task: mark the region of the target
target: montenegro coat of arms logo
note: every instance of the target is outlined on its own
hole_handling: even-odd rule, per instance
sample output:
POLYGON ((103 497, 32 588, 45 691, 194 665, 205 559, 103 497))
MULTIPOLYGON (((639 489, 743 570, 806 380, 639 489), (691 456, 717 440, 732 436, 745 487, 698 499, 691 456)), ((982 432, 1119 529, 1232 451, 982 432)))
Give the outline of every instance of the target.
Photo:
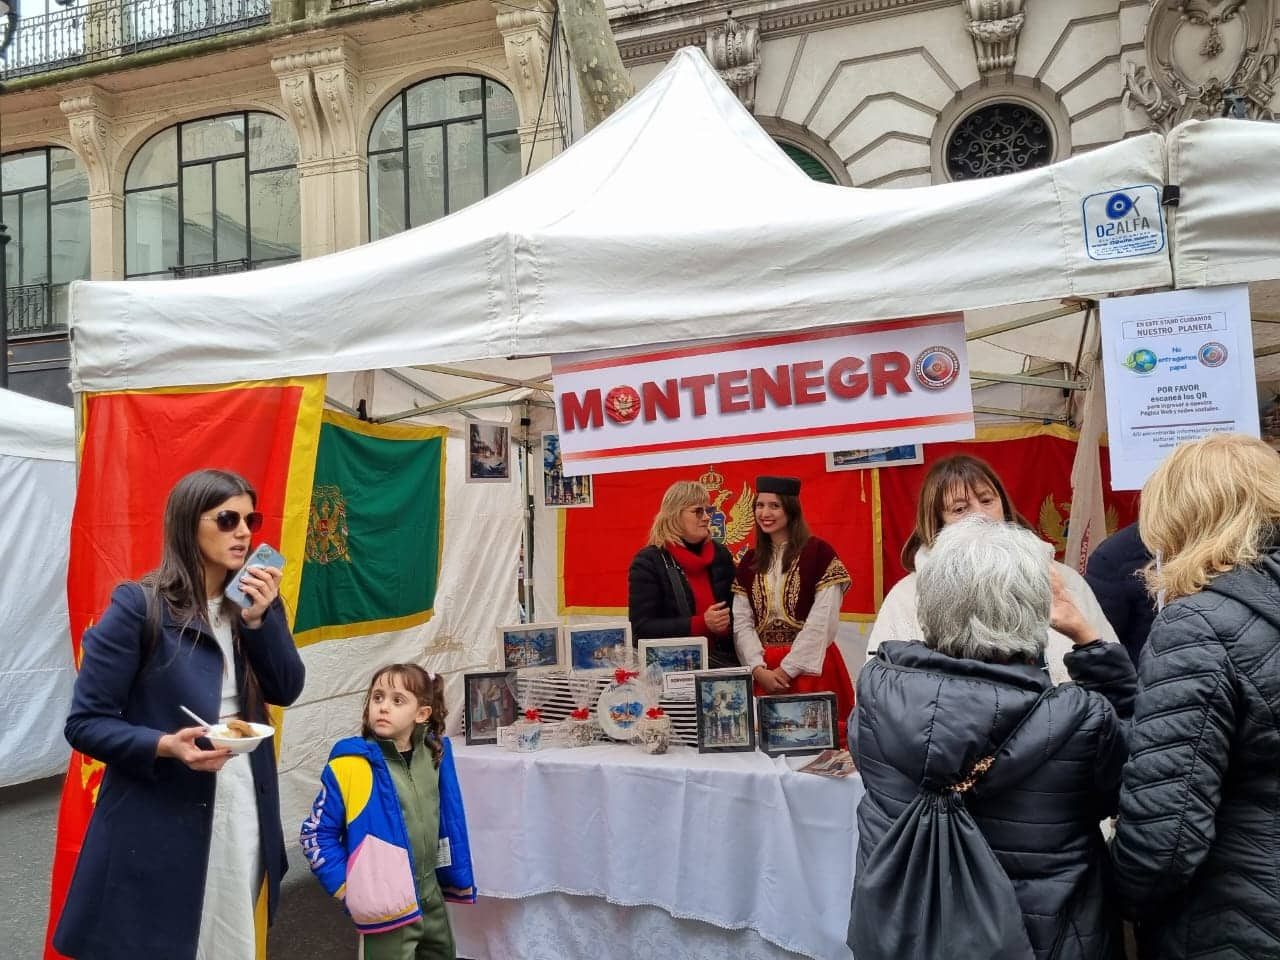
POLYGON ((725 480, 712 466, 699 477, 699 481, 707 490, 710 501, 710 519, 713 538, 728 548, 736 561, 745 554, 754 524, 754 492, 749 484, 744 483, 741 491, 734 500, 732 490, 724 488, 725 480))
POLYGON ((307 561, 324 565, 340 561, 351 563, 348 547, 349 536, 346 501, 340 488, 335 485, 318 485, 314 487, 307 532, 305 553, 307 561))

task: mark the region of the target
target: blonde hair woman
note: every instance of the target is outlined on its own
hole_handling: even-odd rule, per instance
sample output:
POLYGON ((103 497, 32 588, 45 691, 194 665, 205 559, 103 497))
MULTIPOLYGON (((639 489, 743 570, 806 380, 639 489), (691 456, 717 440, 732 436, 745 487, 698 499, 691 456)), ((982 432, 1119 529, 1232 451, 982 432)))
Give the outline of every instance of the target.
POLYGON ((1259 439, 1222 433, 1178 446, 1143 488, 1139 525, 1141 536, 1157 560, 1145 573, 1150 592, 1164 599, 1141 660, 1129 762, 1125 768, 1113 855, 1122 907, 1137 922, 1141 955, 1171 960, 1193 956, 1280 957, 1280 899, 1276 892, 1276 853, 1280 845, 1280 585, 1280 457, 1259 439))
POLYGON ((629 617, 635 639, 701 636, 708 639, 708 658, 712 667, 736 666, 729 604, 735 566, 730 551, 711 537, 712 512, 707 491, 701 483, 680 480, 667 488, 652 526, 648 545, 638 551, 629 569, 629 617))

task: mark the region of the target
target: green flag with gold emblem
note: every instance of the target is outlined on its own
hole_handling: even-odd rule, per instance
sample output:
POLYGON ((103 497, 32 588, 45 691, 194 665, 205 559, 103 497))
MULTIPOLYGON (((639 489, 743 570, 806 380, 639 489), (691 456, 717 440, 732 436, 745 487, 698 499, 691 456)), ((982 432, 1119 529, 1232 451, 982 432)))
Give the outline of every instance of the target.
POLYGON ((321 424, 294 636, 299 646, 326 640, 397 630, 425 623, 432 615, 439 574, 443 535, 446 429, 374 424, 326 410, 321 424))

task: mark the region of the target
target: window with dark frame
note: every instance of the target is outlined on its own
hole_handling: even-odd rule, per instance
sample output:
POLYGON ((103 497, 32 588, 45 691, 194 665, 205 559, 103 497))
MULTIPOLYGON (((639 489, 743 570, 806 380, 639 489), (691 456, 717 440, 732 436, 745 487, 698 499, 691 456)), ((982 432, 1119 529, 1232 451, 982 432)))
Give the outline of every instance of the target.
POLYGON ((427 80, 401 90, 380 112, 370 131, 368 152, 369 238, 374 241, 438 219, 502 189, 520 177, 521 163, 516 105, 512 94, 504 85, 478 75, 456 74, 427 80))
POLYGON ((953 130, 946 145, 945 162, 948 175, 952 181, 998 176, 1044 166, 1053 161, 1054 142, 1051 124, 1039 112, 1025 103, 1000 101, 985 104, 967 115, 953 130))
POLYGON ((165 279, 239 272, 298 260, 301 236, 296 140, 287 120, 265 112, 243 111, 184 122, 160 131, 143 144, 130 162, 125 183, 125 272, 128 279, 165 279))
POLYGON ((68 287, 72 281, 89 277, 90 253, 87 173, 74 152, 64 147, 45 147, 4 154, 0 166, 0 192, 3 221, 10 229, 12 238, 6 249, 8 324, 11 337, 35 336, 59 332, 66 328, 68 287))

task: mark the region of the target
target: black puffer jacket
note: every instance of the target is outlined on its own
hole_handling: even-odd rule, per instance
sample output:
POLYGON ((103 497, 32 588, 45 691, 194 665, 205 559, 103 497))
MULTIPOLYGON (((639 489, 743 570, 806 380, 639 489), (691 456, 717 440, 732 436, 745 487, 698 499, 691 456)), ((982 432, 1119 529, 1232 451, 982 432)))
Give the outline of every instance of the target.
POLYGON ((1094 593, 1105 615, 1136 666, 1148 636, 1155 614, 1155 607, 1138 572, 1153 559, 1140 537, 1139 526, 1135 523, 1118 531, 1100 543, 1089 559, 1084 578, 1094 593))
MULTIPOLYGON (((1120 644, 1100 643, 1069 652, 1064 659, 1074 683, 1061 685, 1041 703, 965 799, 968 808, 1012 882, 1037 959, 1111 960, 1118 947, 1116 924, 1107 893, 1107 856, 1098 822, 1113 812, 1126 750, 1126 729, 1136 683, 1132 664, 1120 644), (1062 920, 1062 942, 1053 953, 1062 920)), ((856 705, 849 723, 849 744, 867 791, 858 809, 859 837, 858 870, 922 785, 937 789, 959 782, 1015 728, 1050 683, 1044 671, 1029 665, 999 665, 941 655, 916 642, 885 642, 859 676, 856 705)))
POLYGON ((1164 960, 1208 957, 1258 960, 1280 958, 1280 547, 1272 547, 1257 568, 1242 568, 1220 575, 1198 594, 1174 601, 1156 619, 1142 658, 1132 737, 1133 757, 1124 772, 1119 824, 1113 850, 1122 905, 1138 921, 1142 956, 1164 960))
MULTIPOLYGON (((704 612, 695 609, 692 590, 683 571, 667 551, 647 545, 639 551, 631 563, 628 576, 628 611, 634 639, 678 638, 691 636, 691 615, 704 612), (682 589, 683 597, 678 599, 672 579, 667 573, 670 567, 682 589)), ((731 593, 735 570, 733 558, 727 548, 717 541, 713 541, 713 558, 707 569, 712 593, 716 601, 732 605, 731 593)), ((708 641, 708 658, 712 667, 726 667, 739 665, 732 641, 732 622, 728 634, 708 641)))

